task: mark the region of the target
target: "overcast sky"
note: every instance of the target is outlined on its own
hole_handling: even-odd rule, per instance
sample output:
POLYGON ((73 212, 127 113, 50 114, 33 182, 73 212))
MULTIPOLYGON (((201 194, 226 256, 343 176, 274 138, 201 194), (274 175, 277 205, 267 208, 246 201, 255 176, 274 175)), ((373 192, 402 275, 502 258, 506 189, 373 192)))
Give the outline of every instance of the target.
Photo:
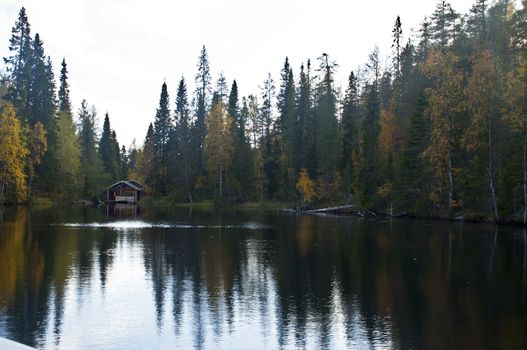
MULTIPOLYGON (((0 57, 7 57, 11 31, 21 6, 25 6, 33 35, 38 32, 43 40, 46 53, 52 57, 57 80, 61 61, 64 56, 68 64, 71 95, 75 113, 83 98, 97 107, 100 120, 107 110, 120 143, 128 146, 135 137, 140 145, 145 135, 148 124, 153 121, 163 79, 167 82, 173 110, 176 90, 180 78, 183 74, 188 82, 189 94, 193 93, 197 59, 202 45, 206 46, 209 56, 213 81, 222 70, 230 84, 236 78, 241 94, 259 93, 259 88, 269 71, 277 84, 285 56, 289 56, 296 77, 301 63, 311 57, 313 61, 325 51, 339 64, 337 79, 343 85, 350 71, 365 63, 369 53, 376 44, 384 57, 390 53, 391 33, 396 16, 401 15, 405 40, 411 33, 411 28, 418 28, 424 17, 432 13, 438 0, 266 0, 262 1, 242 0, 172 1, 148 0, 2 0, 0 6, 0 57)), ((452 0, 453 8, 459 12, 466 12, 476 0, 452 0)))

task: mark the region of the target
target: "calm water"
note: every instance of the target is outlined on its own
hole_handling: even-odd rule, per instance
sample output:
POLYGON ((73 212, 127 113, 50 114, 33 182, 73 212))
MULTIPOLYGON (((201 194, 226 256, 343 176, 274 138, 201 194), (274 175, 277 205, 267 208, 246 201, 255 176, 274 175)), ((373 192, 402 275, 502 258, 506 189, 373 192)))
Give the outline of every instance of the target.
POLYGON ((437 222, 303 216, 269 211, 203 211, 183 209, 162 209, 71 208, 65 211, 12 209, 1 212, 0 231, 0 335, 42 349, 205 349, 348 348, 444 349, 461 348, 527 348, 527 236, 523 229, 437 222))

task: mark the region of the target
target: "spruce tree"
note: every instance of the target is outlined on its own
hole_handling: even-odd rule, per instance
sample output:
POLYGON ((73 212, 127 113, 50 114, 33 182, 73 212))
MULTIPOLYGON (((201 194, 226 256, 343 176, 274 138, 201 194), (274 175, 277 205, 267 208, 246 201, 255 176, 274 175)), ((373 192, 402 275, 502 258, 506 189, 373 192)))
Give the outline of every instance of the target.
POLYGON ((60 80, 60 85, 58 93, 58 102, 59 112, 65 112, 71 114, 71 106, 70 93, 68 79, 68 71, 66 62, 64 57, 61 66, 60 77, 59 82, 60 80))
POLYGON ((203 46, 198 61, 198 72, 196 73, 195 80, 196 88, 194 96, 194 112, 196 117, 195 119, 194 132, 195 136, 193 138, 194 140, 195 156, 199 165, 198 172, 200 174, 203 167, 203 144, 206 133, 206 118, 209 107, 211 87, 211 81, 210 70, 207 52, 205 46, 203 46))
POLYGON ((170 142, 171 152, 169 168, 169 173, 174 176, 177 187, 182 193, 182 197, 192 203, 192 195, 191 190, 196 171, 198 167, 195 161, 195 157, 192 153, 192 142, 190 113, 188 101, 188 96, 185 79, 182 77, 179 82, 176 97, 175 120, 175 127, 172 133, 170 142))
POLYGON ((157 108, 154 124, 154 135, 153 133, 155 152, 155 171, 157 178, 156 182, 157 186, 156 190, 158 195, 167 195, 168 187, 168 176, 167 172, 169 159, 168 154, 168 144, 170 135, 173 127, 170 114, 169 101, 169 97, 166 83, 163 83, 161 90, 158 110, 157 108))
POLYGON ((265 182, 266 186, 265 191, 268 199, 273 199, 279 187, 279 167, 277 149, 277 145, 275 141, 275 135, 272 128, 273 122, 273 102, 275 95, 275 86, 271 74, 269 73, 263 84, 262 91, 262 102, 259 113, 259 125, 261 129, 259 132, 261 136, 260 147, 262 159, 263 169, 265 176, 265 182))
POLYGON ((337 130, 338 126, 336 112, 337 112, 336 97, 333 85, 333 80, 334 72, 337 66, 336 63, 330 61, 327 54, 323 54, 319 59, 320 63, 319 69, 320 79, 316 92, 316 104, 315 108, 316 128, 316 152, 317 172, 322 186, 321 190, 323 194, 328 195, 333 191, 332 187, 335 183, 338 157, 338 144, 337 130))
POLYGON ((28 98, 30 110, 28 121, 31 126, 35 125, 39 122, 43 124, 46 132, 48 151, 44 156, 43 160, 37 169, 36 187, 43 192, 50 194, 56 193, 60 185, 56 176, 53 176, 59 171, 59 165, 56 158, 57 142, 57 132, 55 84, 52 64, 50 58, 45 55, 43 44, 38 33, 37 33, 33 42, 33 48, 31 60, 31 71, 32 77, 28 98))
POLYGON ((300 68, 300 78, 297 99, 297 131, 296 135, 298 155, 298 165, 300 169, 305 168, 307 169, 309 174, 316 174, 315 151, 315 143, 316 127, 314 121, 314 115, 312 105, 312 92, 310 72, 310 62, 308 59, 307 68, 305 71, 303 63, 300 68))
POLYGON ((81 155, 82 196, 86 198, 91 198, 98 195, 107 182, 100 157, 96 145, 97 144, 96 137, 97 114, 94 107, 88 108, 87 100, 83 100, 79 109, 78 118, 80 124, 79 133, 79 143, 81 155))
POLYGON ((360 157, 357 171, 356 184, 358 199, 360 207, 365 210, 371 210, 375 209, 375 200, 378 187, 380 183, 379 178, 380 174, 378 148, 380 128, 379 121, 380 116, 379 103, 379 99, 377 89, 375 85, 370 83, 366 88, 367 93, 365 111, 362 124, 362 141, 360 149, 360 157))
POLYGON ((343 106, 341 122, 342 137, 341 156, 339 169, 343 176, 344 187, 346 192, 351 192, 352 175, 356 166, 359 150, 359 100, 358 81, 353 71, 349 74, 348 85, 343 102, 343 106))
POLYGON ((392 48, 394 51, 393 67, 394 69, 396 79, 400 76, 401 66, 401 62, 402 40, 402 25, 401 21, 400 16, 397 16, 392 33, 393 38, 392 41, 392 48))
POLYGON ((12 56, 4 57, 4 61, 9 79, 11 83, 8 95, 8 99, 13 103, 18 112, 18 116, 23 120, 27 121, 30 116, 29 94, 32 77, 31 67, 32 55, 32 40, 30 34, 30 25, 27 17, 25 8, 23 6, 20 10, 17 21, 12 29, 12 34, 10 41, 9 50, 12 56))
POLYGON ((213 94, 211 103, 211 107, 213 107, 216 103, 221 102, 225 105, 227 104, 227 98, 228 92, 227 81, 222 71, 220 74, 216 83, 216 88, 213 94))
POLYGON ((115 152, 114 145, 110 123, 109 116, 107 112, 104 119, 101 137, 99 143, 98 149, 100 157, 102 161, 103 169, 106 173, 109 180, 113 182, 117 180, 118 172, 118 163, 115 157, 115 152))
POLYGON ((250 146, 246 134, 246 122, 248 118, 248 108, 246 99, 243 100, 241 112, 239 105, 238 87, 235 79, 232 84, 229 96, 227 110, 233 121, 231 127, 231 133, 233 141, 234 156, 230 168, 230 180, 228 192, 232 200, 238 200, 247 199, 249 195, 252 177, 251 174, 252 164, 250 154, 250 146))
POLYGON ((396 197, 397 207, 405 211, 409 210, 414 213, 418 214, 422 214, 426 209, 428 199, 427 172, 427 168, 426 161, 423 155, 429 141, 429 130, 428 123, 424 114, 426 107, 426 97, 424 91, 418 99, 416 110, 411 116, 407 134, 407 141, 403 150, 398 178, 396 184, 396 197))
POLYGON ((296 137, 297 132, 296 91, 292 69, 290 66, 287 56, 281 74, 280 90, 278 94, 278 101, 277 105, 279 113, 278 122, 278 130, 280 133, 280 140, 281 144, 280 151, 284 153, 280 157, 281 161, 280 163, 281 167, 282 191, 285 198, 291 197, 294 193, 294 186, 296 181, 296 177, 300 170, 298 159, 298 155, 296 137))
POLYGON ((156 179, 157 181, 156 170, 156 154, 155 145, 154 128, 152 123, 150 123, 148 128, 143 147, 142 158, 139 165, 139 171, 143 178, 147 187, 154 195, 158 193, 156 179))

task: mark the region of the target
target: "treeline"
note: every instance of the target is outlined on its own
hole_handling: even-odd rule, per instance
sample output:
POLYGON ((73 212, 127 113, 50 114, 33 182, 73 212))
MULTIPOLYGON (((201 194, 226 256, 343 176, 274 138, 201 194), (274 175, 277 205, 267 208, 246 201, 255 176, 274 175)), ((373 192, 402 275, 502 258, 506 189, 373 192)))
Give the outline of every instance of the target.
POLYGON ((128 176, 128 164, 134 166, 136 151, 127 152, 124 146, 119 148, 115 132, 110 127, 108 113, 105 117, 102 132, 98 130, 97 112, 93 106, 89 107, 86 101, 82 102, 75 119, 73 115, 69 89, 67 64, 63 58, 57 89, 50 57, 45 54, 43 42, 38 33, 32 37, 29 23, 25 8, 21 8, 18 19, 13 28, 9 48, 11 56, 4 58, 5 72, 0 79, 0 203, 14 203, 27 202, 40 197, 50 198, 60 201, 68 201, 98 196, 103 188, 116 179, 128 176))
MULTIPOLYGON (((397 16, 392 33, 392 53, 386 61, 375 48, 364 67, 350 73, 346 88, 342 92, 334 81, 337 64, 323 53, 313 65, 309 59, 295 71, 286 57, 281 73, 278 92, 270 73, 263 83, 259 94, 239 97, 236 81, 229 85, 222 73, 213 85, 206 48, 202 49, 198 61, 194 93, 190 97, 184 77, 178 84, 174 102, 170 100, 166 82, 162 84, 159 106, 140 149, 120 150, 107 119, 99 141, 95 126, 96 112, 83 103, 79 112, 77 132, 71 135, 79 165, 77 175, 66 175, 77 180, 67 184, 80 186, 84 196, 97 194, 104 180, 131 177, 146 184, 153 197, 179 201, 218 199, 236 202, 262 200, 296 201, 305 206, 352 202, 364 211, 429 215, 464 215, 499 220, 509 218, 526 221, 527 212, 527 1, 519 10, 511 0, 478 0, 467 14, 458 14, 447 1, 439 1, 434 12, 423 21, 417 34, 405 37, 401 19, 397 16)), ((26 47, 19 42, 24 28, 18 29, 25 15, 22 10, 11 40, 13 56, 7 59, 8 74, 2 85, 8 87, 7 100, 11 101, 27 135, 41 121, 46 132, 47 149, 40 164, 36 164, 36 176, 31 176, 32 150, 26 145, 25 179, 34 178, 35 188, 44 193, 61 193, 44 174, 60 164, 58 151, 61 115, 72 113, 60 107, 64 99, 62 74, 56 109, 62 113, 32 114, 34 106, 47 111, 44 104, 33 102, 32 86, 55 86, 33 82, 43 77, 52 82, 45 70, 50 61, 41 54, 43 73, 36 74, 37 37, 26 47), (31 53, 29 68, 19 59, 26 50, 31 53)), ((29 146, 31 137, 23 137, 25 144, 29 146)), ((50 100, 55 101, 50 87, 50 100)))

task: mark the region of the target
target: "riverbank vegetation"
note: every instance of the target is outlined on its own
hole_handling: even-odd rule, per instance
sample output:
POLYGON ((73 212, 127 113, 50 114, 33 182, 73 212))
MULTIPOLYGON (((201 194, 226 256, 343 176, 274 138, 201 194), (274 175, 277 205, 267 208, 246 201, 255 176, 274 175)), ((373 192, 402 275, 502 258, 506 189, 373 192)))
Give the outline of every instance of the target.
POLYGON ((459 14, 447 1, 439 1, 434 12, 422 22, 418 32, 411 34, 397 16, 391 35, 393 51, 385 59, 375 47, 365 65, 351 72, 343 89, 334 79, 338 64, 325 52, 314 61, 308 59, 299 67, 292 67, 286 57, 280 74, 277 91, 271 74, 267 75, 258 93, 240 97, 236 80, 229 83, 222 73, 213 84, 206 47, 201 50, 195 75, 195 91, 190 95, 184 76, 178 83, 172 100, 166 81, 161 86, 159 106, 140 146, 120 146, 107 113, 100 131, 96 109, 84 100, 75 114, 70 101, 67 64, 63 58, 57 90, 50 59, 38 34, 32 35, 25 9, 21 8, 10 42, 11 56, 4 58, 5 72, 1 80, 0 155, 0 202, 26 202, 37 196, 63 200, 75 194, 83 198, 98 197, 103 188, 114 180, 132 178, 145 184, 154 200, 161 198, 169 203, 214 200, 234 202, 287 201, 306 207, 354 202, 361 211, 424 216, 465 216, 482 219, 527 221, 527 0, 519 8, 510 0, 478 0, 467 14, 459 14))

